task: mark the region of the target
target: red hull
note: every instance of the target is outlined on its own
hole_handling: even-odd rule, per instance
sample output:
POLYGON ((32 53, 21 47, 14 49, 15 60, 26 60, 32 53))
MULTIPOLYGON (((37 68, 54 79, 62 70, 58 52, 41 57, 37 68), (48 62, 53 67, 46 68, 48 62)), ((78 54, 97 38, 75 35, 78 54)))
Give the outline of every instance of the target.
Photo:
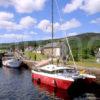
POLYGON ((38 80, 36 81, 44 84, 49 85, 50 85, 50 86, 58 88, 67 90, 71 85, 73 82, 73 81, 68 80, 64 80, 56 78, 54 78, 50 77, 37 74, 34 74, 33 72, 32 77, 33 79, 38 80))

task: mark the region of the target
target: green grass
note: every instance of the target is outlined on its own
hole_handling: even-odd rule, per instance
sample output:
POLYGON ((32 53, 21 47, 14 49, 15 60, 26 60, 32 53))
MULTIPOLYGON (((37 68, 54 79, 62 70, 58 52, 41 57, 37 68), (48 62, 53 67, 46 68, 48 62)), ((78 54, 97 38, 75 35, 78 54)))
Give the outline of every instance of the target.
POLYGON ((35 57, 37 61, 44 60, 42 59, 47 59, 47 57, 45 55, 33 52, 28 51, 26 52, 25 53, 26 57, 32 60, 35 60, 35 57))
MULTIPOLYGON (((100 68, 100 64, 96 62, 96 59, 84 59, 75 63, 79 66, 88 67, 93 67, 100 68)), ((68 61, 68 64, 73 64, 73 62, 72 61, 68 61)))

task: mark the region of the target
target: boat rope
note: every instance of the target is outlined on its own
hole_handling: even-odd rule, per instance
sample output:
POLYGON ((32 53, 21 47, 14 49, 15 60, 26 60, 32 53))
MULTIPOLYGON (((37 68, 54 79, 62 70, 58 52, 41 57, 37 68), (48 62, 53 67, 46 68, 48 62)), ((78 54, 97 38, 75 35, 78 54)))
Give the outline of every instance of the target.
MULTIPOLYGON (((73 55, 69 42, 66 32, 64 30, 65 37, 66 35, 66 40, 68 45, 69 51, 71 55, 74 65, 75 68, 77 68, 73 55)), ((58 0, 55 0, 56 5, 58 13, 60 20, 60 24, 64 23, 63 22, 63 20, 61 14, 60 8, 58 4, 58 0)))

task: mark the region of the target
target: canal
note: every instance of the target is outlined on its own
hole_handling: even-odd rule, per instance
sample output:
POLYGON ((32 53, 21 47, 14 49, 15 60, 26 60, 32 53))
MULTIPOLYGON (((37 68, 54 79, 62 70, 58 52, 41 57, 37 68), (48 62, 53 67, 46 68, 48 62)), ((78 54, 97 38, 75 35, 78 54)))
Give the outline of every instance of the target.
POLYGON ((44 84, 39 85, 35 82, 33 82, 31 78, 31 74, 30 70, 22 68, 23 69, 13 69, 5 67, 0 67, 0 100, 71 100, 69 99, 78 100, 76 99, 82 100, 80 99, 85 100, 93 100, 97 99, 99 100, 100 98, 100 85, 96 85, 96 83, 94 86, 90 87, 85 90, 81 92, 76 90, 70 92, 70 93, 66 91, 61 90, 57 90, 51 89, 53 88, 48 86, 42 85, 44 84))

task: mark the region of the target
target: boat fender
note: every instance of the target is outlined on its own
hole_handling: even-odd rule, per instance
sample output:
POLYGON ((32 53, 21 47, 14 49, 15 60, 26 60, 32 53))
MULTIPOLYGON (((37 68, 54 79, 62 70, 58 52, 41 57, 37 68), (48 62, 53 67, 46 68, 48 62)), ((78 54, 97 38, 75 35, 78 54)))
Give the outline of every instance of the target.
POLYGON ((37 81, 38 84, 42 83, 41 82, 40 78, 38 78, 37 81))

